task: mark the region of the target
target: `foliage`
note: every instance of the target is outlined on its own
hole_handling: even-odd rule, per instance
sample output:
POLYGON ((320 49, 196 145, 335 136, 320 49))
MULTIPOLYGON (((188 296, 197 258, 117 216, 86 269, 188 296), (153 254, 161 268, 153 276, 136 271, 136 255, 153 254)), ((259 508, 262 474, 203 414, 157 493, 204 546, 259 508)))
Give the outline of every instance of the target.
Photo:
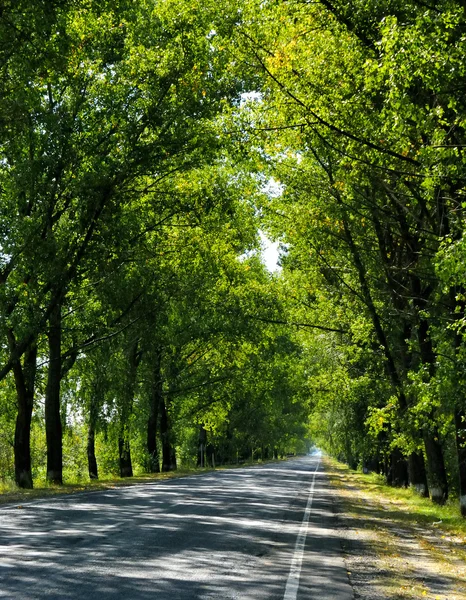
POLYGON ((203 451, 212 464, 305 450, 312 438, 353 465, 368 464, 392 477, 400 455, 411 465, 425 459, 430 486, 444 502, 451 488, 466 496, 466 408, 464 402, 465 271, 464 264, 465 99, 464 94, 465 17, 462 5, 446 0, 434 4, 364 1, 303 3, 147 0, 110 2, 21 2, 4 6, 0 28, 0 387, 0 458, 4 474, 12 473, 11 447, 28 472, 28 435, 32 431, 32 473, 44 476, 44 423, 49 432, 50 377, 60 394, 55 434, 64 444, 63 467, 68 477, 84 476, 86 453, 107 472, 152 469, 173 469, 176 455, 192 465, 203 451), (281 272, 267 273, 259 256, 260 232, 281 243, 281 272))

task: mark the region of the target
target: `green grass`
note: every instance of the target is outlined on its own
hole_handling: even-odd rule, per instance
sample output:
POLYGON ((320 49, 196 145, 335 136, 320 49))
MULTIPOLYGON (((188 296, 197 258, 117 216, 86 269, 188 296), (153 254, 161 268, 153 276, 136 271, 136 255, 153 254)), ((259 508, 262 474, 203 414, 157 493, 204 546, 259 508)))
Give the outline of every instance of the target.
POLYGON ((337 493, 339 501, 339 512, 346 523, 366 547, 376 564, 375 574, 378 589, 394 600, 414 600, 421 598, 436 600, 466 598, 463 594, 466 578, 466 520, 461 517, 457 500, 453 499, 444 506, 435 505, 428 499, 419 497, 414 490, 389 487, 382 477, 374 474, 366 475, 354 470, 328 457, 324 457, 328 475, 337 493), (425 552, 431 562, 430 567, 431 576, 441 575, 449 581, 448 595, 436 595, 427 585, 416 579, 417 561, 421 560, 412 550, 417 547, 419 554, 425 552), (413 540, 414 547, 406 548, 407 537, 413 540))
POLYGON ((333 472, 332 479, 337 486, 348 485, 357 486, 376 501, 390 501, 396 504, 399 511, 398 518, 402 521, 427 525, 434 525, 440 530, 466 538, 466 519, 461 516, 459 506, 459 500, 455 498, 450 499, 445 505, 441 506, 432 503, 429 499, 420 497, 415 491, 409 488, 395 488, 386 484, 382 476, 375 474, 364 474, 350 469, 345 465, 327 457, 326 458, 333 472))

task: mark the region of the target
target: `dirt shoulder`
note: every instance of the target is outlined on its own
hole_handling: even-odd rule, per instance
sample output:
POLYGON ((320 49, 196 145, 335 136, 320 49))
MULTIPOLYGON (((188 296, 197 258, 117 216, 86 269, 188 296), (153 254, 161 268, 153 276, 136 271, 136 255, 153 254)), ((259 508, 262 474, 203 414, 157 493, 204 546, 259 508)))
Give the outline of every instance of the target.
POLYGON ((366 476, 351 470, 325 456, 324 461, 335 495, 335 507, 349 579, 353 587, 355 598, 363 600, 427 599, 432 600, 466 600, 466 530, 460 518, 451 517, 453 510, 432 505, 429 500, 421 500, 408 490, 393 490, 384 485, 377 476, 366 476))

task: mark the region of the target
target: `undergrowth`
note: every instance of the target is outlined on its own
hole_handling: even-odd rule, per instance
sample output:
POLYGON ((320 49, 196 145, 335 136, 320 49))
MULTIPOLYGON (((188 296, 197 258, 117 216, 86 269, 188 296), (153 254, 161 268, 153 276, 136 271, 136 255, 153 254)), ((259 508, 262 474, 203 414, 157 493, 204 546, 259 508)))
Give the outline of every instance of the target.
POLYGON ((377 474, 366 474, 352 470, 347 466, 329 457, 324 458, 332 466, 329 474, 334 484, 340 487, 354 486, 363 489, 365 493, 377 502, 388 502, 395 503, 397 507, 399 520, 417 524, 433 526, 446 533, 466 538, 466 520, 460 515, 459 500, 453 497, 443 506, 432 503, 431 499, 420 497, 412 488, 396 488, 388 485, 383 477, 377 474))

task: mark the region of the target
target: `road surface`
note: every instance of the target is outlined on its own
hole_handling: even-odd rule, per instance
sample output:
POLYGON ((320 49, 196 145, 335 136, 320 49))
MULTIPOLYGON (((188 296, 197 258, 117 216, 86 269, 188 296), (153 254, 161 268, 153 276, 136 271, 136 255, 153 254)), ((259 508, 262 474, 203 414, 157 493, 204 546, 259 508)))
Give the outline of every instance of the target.
POLYGON ((189 477, 98 492, 89 492, 0 508, 0 598, 32 600, 73 600, 155 600, 235 599, 246 600, 351 600, 353 596, 341 555, 340 544, 334 525, 331 495, 318 453, 312 456, 264 466, 212 472, 189 477))

